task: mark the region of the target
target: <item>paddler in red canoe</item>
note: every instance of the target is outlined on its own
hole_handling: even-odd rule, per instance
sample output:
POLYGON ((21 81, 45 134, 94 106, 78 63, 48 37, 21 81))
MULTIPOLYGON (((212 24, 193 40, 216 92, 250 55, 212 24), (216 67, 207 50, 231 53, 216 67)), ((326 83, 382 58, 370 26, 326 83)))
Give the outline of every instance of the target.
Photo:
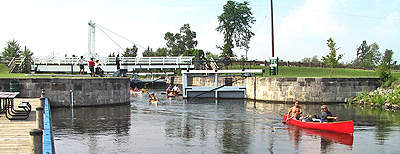
POLYGON ((302 109, 299 105, 299 101, 297 100, 296 100, 293 107, 290 108, 287 115, 288 115, 289 118, 287 119, 294 118, 298 120, 300 119, 302 113, 302 109))
POLYGON ((333 122, 333 120, 337 120, 337 117, 334 117, 330 111, 328 109, 326 105, 322 105, 321 108, 321 122, 333 122))

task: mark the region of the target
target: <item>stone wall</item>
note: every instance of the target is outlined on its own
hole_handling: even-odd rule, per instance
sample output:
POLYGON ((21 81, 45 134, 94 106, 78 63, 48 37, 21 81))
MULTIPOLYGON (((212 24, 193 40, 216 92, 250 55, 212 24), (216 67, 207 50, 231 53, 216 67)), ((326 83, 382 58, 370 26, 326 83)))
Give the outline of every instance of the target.
MULTIPOLYGON (((267 101, 293 101, 297 99, 302 102, 345 102, 346 98, 351 98, 364 91, 371 91, 376 89, 379 85, 378 78, 300 78, 286 78, 264 77, 250 77, 233 84, 235 86, 246 86, 246 93, 247 99, 253 99, 267 101)), ((194 77, 188 81, 191 85, 198 86, 214 86, 214 79, 213 75, 208 77, 194 77)), ((180 76, 174 78, 174 84, 183 84, 180 76)), ((219 85, 224 85, 224 77, 219 77, 219 85)), ((171 83, 171 77, 167 78, 167 83, 171 83)))
MULTIPOLYGON (((103 105, 126 104, 130 102, 129 84, 130 82, 129 78, 18 78, 19 84, 18 89, 19 87, 20 94, 18 97, 32 98, 36 98, 40 97, 41 93, 41 89, 45 89, 46 93, 46 97, 50 99, 52 103, 52 107, 66 107, 71 105, 71 99, 70 90, 72 90, 74 94, 74 106, 94 106, 103 105)), ((10 91, 10 81, 15 79, 4 78, 0 80, 0 91, 10 91)))
MULTIPOLYGON (((215 76, 197 76, 195 77, 188 77, 188 86, 215 86, 215 76)), ((220 86, 225 84, 226 80, 228 80, 233 81, 232 86, 245 86, 245 79, 242 77, 228 77, 230 76, 223 77, 225 76, 222 76, 218 77, 218 85, 220 86)), ((182 85, 182 77, 180 76, 175 76, 174 79, 174 84, 177 84, 182 85)), ((171 77, 168 77, 167 79, 167 83, 171 83, 171 77)))
POLYGON ((257 77, 251 77, 246 79, 246 94, 248 99, 252 99, 270 101, 291 101, 298 100, 302 102, 345 102, 346 98, 351 98, 364 91, 371 91, 376 89, 379 85, 378 78, 299 78, 279 78, 257 77))

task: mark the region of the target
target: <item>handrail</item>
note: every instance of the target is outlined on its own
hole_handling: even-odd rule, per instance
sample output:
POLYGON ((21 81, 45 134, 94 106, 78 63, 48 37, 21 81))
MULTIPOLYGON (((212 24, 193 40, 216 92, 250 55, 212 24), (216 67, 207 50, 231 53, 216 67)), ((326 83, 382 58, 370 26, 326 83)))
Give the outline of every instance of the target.
POLYGON ((213 57, 211 57, 211 64, 210 64, 213 70, 215 70, 219 69, 219 67, 213 57))
POLYGON ((9 63, 8 66, 9 68, 11 64, 12 65, 14 63, 15 57, 13 57, 9 63))
POLYGON ((54 143, 52 131, 51 116, 51 111, 50 104, 47 97, 46 99, 45 97, 44 117, 44 121, 43 140, 43 154, 51 154, 55 153, 54 143))
MULTIPOLYGON (((134 65, 147 64, 161 64, 165 65, 184 64, 191 64, 192 62, 193 57, 189 56, 186 56, 182 57, 119 57, 120 63, 121 65, 126 64, 134 65)), ((76 62, 81 58, 77 57, 53 57, 51 58, 33 58, 34 65, 41 64, 54 64, 63 65, 68 64, 68 65, 72 64, 76 64, 76 62)), ((99 62, 103 65, 115 64, 116 63, 115 58, 116 57, 98 57, 99 62)), ((90 61, 87 58, 86 61, 90 61)))

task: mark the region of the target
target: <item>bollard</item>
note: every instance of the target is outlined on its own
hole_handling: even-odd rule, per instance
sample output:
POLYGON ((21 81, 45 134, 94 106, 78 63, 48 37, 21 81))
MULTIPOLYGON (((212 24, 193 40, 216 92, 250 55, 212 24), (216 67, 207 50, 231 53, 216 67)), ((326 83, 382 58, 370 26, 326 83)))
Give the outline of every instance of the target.
POLYGON ((32 153, 35 154, 41 154, 42 152, 43 140, 42 142, 43 131, 39 129, 32 129, 29 133, 30 135, 30 139, 32 147, 32 153))
POLYGON ((70 97, 71 107, 75 106, 74 105, 74 94, 73 90, 70 90, 70 97))
POLYGON ((41 94, 40 98, 41 102, 39 106, 44 107, 45 99, 45 91, 43 88, 41 91, 41 94))
POLYGON ((43 107, 39 106, 40 107, 36 107, 36 126, 37 126, 36 128, 43 130, 43 107))

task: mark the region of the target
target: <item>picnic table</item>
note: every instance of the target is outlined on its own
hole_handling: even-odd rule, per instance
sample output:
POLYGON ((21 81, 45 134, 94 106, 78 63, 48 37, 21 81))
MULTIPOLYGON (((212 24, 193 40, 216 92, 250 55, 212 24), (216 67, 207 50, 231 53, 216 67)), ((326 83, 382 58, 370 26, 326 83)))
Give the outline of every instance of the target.
POLYGON ((18 92, 0 92, 0 113, 5 113, 6 118, 10 120, 24 120, 28 118, 30 113, 32 109, 31 104, 30 106, 29 101, 24 101, 18 105, 18 108, 20 109, 15 109, 14 106, 14 98, 20 93, 18 92))

